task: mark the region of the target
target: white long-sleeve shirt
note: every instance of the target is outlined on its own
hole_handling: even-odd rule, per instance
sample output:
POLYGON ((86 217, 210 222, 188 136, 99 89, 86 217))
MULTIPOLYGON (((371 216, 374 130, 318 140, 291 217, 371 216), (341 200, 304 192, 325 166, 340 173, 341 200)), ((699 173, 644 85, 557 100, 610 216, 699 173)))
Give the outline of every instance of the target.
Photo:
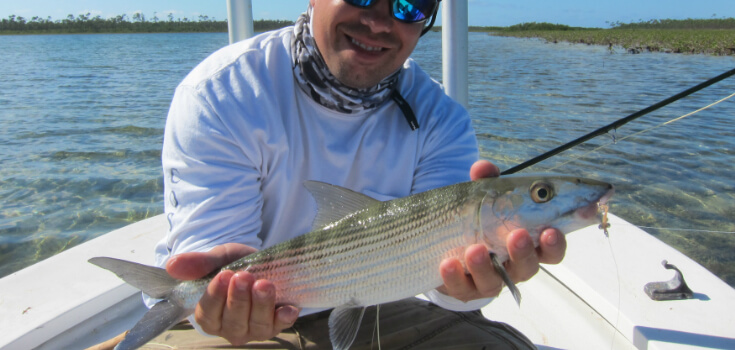
MULTIPOLYGON (((285 28, 225 47, 204 60, 177 87, 167 119, 162 157, 164 175, 165 209, 171 228, 156 247, 156 262, 161 267, 174 254, 191 251, 206 251, 223 243, 236 242, 262 249, 310 231, 317 205, 303 185, 303 180, 316 180, 345 187, 380 200, 386 200, 468 180, 470 167, 478 157, 476 139, 467 110, 444 94, 440 85, 434 81, 410 59, 403 66, 397 89, 415 112, 420 128, 412 132, 397 103, 389 100, 377 108, 358 114, 345 114, 325 108, 304 93, 294 81, 290 48, 293 28, 285 28)), ((427 293, 433 302, 443 307, 459 311, 479 308, 487 303, 489 298, 465 303, 439 293, 427 293)), ((301 315, 314 311, 305 309, 301 315)))

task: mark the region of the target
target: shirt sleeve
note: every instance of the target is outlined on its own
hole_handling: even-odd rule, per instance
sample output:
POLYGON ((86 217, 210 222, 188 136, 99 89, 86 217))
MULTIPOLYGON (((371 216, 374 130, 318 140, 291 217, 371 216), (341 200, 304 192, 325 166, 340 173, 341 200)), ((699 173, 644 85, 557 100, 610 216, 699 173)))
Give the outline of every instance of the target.
POLYGON ((195 87, 179 86, 175 93, 167 120, 162 155, 162 165, 164 173, 164 191, 165 213, 169 222, 169 231, 156 248, 156 264, 163 267, 168 258, 178 253, 193 251, 207 251, 218 245, 234 242, 260 248, 261 242, 258 236, 261 226, 262 197, 260 168, 256 150, 249 149, 236 141, 227 125, 195 87))
POLYGON ((423 101, 438 101, 432 104, 414 102, 419 108, 418 114, 422 115, 418 132, 422 133, 420 146, 413 181, 412 193, 417 193, 470 180, 469 171, 473 163, 478 160, 479 156, 477 141, 470 116, 465 108, 457 102, 444 94, 439 85, 434 83, 425 85, 419 91, 423 101))
POLYGON ((466 302, 464 302, 455 298, 444 294, 434 289, 423 294, 432 302, 443 308, 454 311, 461 312, 471 311, 480 309, 490 303, 495 298, 487 298, 477 299, 466 302))

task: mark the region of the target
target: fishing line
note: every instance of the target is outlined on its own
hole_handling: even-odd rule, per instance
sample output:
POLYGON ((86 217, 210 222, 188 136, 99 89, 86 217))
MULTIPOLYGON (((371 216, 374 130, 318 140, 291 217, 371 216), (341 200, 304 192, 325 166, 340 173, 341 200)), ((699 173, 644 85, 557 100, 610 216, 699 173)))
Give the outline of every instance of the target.
MULTIPOLYGON (((578 160, 592 153, 616 143, 641 134, 645 133, 663 126, 667 125, 685 118, 700 112, 714 106, 731 98, 735 97, 735 93, 730 95, 708 105, 699 109, 681 116, 651 127, 632 134, 621 138, 617 138, 617 136, 613 136, 613 141, 609 143, 602 145, 579 156, 557 165, 547 170, 550 171, 566 165, 573 162, 578 160)), ((614 132, 617 130, 613 130, 614 132)))
POLYGON ((377 340, 378 350, 381 350, 380 336, 379 323, 379 314, 380 304, 376 304, 376 318, 374 326, 373 333, 371 341, 371 348, 372 350, 375 339, 376 331, 377 333, 377 340))
POLYGON ((608 240, 608 247, 615 267, 617 287, 618 288, 617 297, 617 311, 615 323, 614 330, 612 334, 612 338, 610 348, 612 350, 614 347, 616 336, 618 332, 621 314, 620 307, 622 303, 621 298, 622 291, 620 275, 620 271, 616 256, 612 247, 612 245, 609 241, 612 238, 607 234, 606 239, 608 240))
POLYGON ((735 75, 735 69, 726 72, 697 85, 657 103, 616 121, 606 126, 600 128, 579 138, 529 160, 502 172, 501 175, 512 174, 551 157, 596 137, 607 133, 611 130, 617 129, 625 124, 642 116, 674 102, 712 85, 732 76, 735 75))

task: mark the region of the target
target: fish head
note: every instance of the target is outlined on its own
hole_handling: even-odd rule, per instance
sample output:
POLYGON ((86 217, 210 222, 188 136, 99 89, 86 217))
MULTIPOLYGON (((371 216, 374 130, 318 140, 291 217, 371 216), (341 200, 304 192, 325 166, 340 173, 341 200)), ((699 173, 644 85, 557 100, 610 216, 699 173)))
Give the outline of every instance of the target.
POLYGON ((478 223, 482 237, 477 237, 479 242, 484 242, 489 249, 497 254, 501 260, 507 259, 506 240, 509 233, 517 228, 526 228, 537 247, 541 232, 547 228, 553 227, 566 234, 593 224, 599 224, 601 220, 598 207, 607 203, 614 191, 613 186, 605 182, 585 178, 561 175, 505 175, 498 178, 483 179, 478 187, 484 195, 478 211, 478 223))

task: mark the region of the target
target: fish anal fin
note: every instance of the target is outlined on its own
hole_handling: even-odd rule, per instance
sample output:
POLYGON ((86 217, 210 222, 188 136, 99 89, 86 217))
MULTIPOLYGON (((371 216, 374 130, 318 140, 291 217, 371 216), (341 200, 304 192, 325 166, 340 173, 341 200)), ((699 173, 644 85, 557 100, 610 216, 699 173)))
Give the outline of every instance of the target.
POLYGON ((347 350, 351 346, 355 339, 365 312, 365 307, 360 306, 356 307, 349 305, 344 305, 334 309, 330 315, 328 322, 330 338, 334 350, 347 350))
POLYGON ((125 337, 113 350, 127 350, 136 349, 149 342, 149 341, 173 326, 191 313, 191 310, 187 310, 166 300, 164 300, 155 304, 131 330, 127 333, 125 337))
POLYGON ((317 181, 308 181, 304 181, 304 185, 316 201, 318 210, 316 217, 313 224, 313 230, 317 230, 322 228, 343 218, 348 215, 381 202, 361 193, 356 192, 346 188, 317 181))

